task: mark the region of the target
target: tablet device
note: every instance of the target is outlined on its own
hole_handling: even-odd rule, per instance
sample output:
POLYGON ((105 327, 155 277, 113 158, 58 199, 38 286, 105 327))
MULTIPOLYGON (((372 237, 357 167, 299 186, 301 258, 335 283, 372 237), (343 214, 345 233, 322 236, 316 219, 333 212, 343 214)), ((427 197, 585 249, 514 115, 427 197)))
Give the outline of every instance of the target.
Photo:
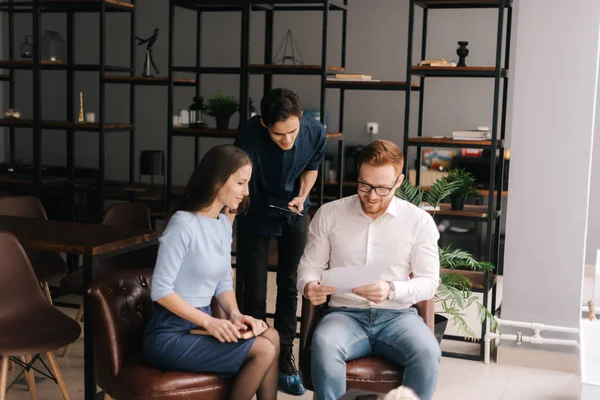
POLYGON ((297 215, 302 215, 302 214, 296 207, 292 207, 288 206, 288 203, 282 200, 275 198, 270 198, 272 197, 268 198, 268 206, 275 209, 297 215))

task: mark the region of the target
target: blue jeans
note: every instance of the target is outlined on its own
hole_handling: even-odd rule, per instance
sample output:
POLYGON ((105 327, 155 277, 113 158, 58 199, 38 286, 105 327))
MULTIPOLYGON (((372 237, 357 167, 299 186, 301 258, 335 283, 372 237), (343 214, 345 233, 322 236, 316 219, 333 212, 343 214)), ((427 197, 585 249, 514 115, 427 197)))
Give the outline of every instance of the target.
POLYGON ((421 400, 431 400, 436 387, 441 355, 440 347, 435 337, 414 308, 400 310, 331 308, 318 323, 313 335, 311 353, 311 369, 314 388, 318 400, 337 400, 346 392, 346 362, 356 359, 371 356, 383 358, 392 363, 404 366, 403 385, 412 388, 421 400))

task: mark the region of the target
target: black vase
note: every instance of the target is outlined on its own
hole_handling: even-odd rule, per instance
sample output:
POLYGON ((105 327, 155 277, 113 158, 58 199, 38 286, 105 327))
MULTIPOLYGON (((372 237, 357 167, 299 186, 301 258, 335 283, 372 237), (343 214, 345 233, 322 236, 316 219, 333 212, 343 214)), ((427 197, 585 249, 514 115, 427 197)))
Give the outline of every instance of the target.
POLYGON ((453 210, 458 211, 463 210, 465 202, 465 196, 459 195, 451 195, 451 210, 453 210))
POLYGON ((435 314, 434 319, 434 335, 436 338, 438 342, 438 344, 440 344, 443 338, 448 322, 448 318, 444 316, 439 314, 435 314))
POLYGON ((469 42, 467 41, 458 41, 459 47, 456 51, 457 55, 459 56, 459 60, 457 64, 457 66, 462 67, 467 67, 466 58, 469 54, 469 49, 465 46, 467 46, 469 42))
POLYGON ((220 117, 216 117, 216 124, 217 130, 228 130, 229 128, 229 123, 230 117, 226 116, 222 116, 220 117))

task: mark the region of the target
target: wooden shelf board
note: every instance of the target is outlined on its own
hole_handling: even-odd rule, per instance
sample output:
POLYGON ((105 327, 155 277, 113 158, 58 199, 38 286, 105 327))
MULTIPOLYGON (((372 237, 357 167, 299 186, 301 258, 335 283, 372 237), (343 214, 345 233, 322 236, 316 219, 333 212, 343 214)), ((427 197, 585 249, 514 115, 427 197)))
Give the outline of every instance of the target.
MULTIPOLYGON (((83 123, 60 121, 41 121, 40 126, 44 129, 70 129, 77 130, 96 131, 101 129, 98 123, 83 123)), ((9 126, 30 128, 33 127, 33 120, 29 119, 0 119, 0 126, 9 126)), ((122 130, 128 130, 134 127, 130 124, 122 123, 104 123, 104 129, 117 131, 122 130)))
MULTIPOLYGON (((426 8, 438 9, 449 8, 497 8, 500 4, 499 0, 416 0, 415 5, 426 8)), ((509 6, 512 4, 512 0, 506 0, 505 6, 509 6)))
MULTIPOLYGON (((17 173, 17 174, 4 173, 0 175, 0 183, 17 184, 33 184, 34 180, 33 176, 29 176, 24 174, 17 173)), ((63 177, 42 177, 42 184, 51 184, 67 182, 69 178, 63 177)))
MULTIPOLYGON (((493 78, 495 75, 495 67, 474 66, 472 67, 439 67, 417 66, 412 66, 412 74, 421 76, 456 77, 489 77, 493 78)), ((501 77, 507 77, 507 70, 503 68, 501 70, 501 77)))
POLYGON ((339 132, 334 132, 330 133, 327 133, 326 136, 327 139, 341 138, 343 137, 343 133, 339 132))
MULTIPOLYGON (((326 85, 327 88, 335 88, 349 90, 371 90, 375 91, 380 90, 401 91, 405 91, 407 88, 406 82, 402 81, 372 81, 366 80, 362 81, 358 80, 327 80, 326 85)), ((410 90, 419 90, 419 84, 413 84, 410 90)))
MULTIPOLYGON (((486 148, 491 147, 491 140, 478 141, 480 140, 456 140, 450 137, 414 137, 409 139, 409 144, 414 145, 429 146, 433 147, 437 146, 442 147, 461 147, 482 148, 486 148)), ((497 140, 497 147, 502 147, 504 142, 501 140, 497 140)))
MULTIPOLYGON (((39 0, 41 6, 52 7, 60 7, 80 9, 100 9, 101 4, 101 0, 39 0)), ((106 9, 131 10, 135 8, 133 4, 117 0, 103 0, 106 4, 106 9)))
MULTIPOLYGON (((458 211, 454 210, 451 210, 451 204, 439 204, 440 210, 435 212, 435 217, 450 217, 470 219, 488 219, 488 212, 487 214, 488 207, 481 205, 465 205, 463 210, 458 211)), ((433 215, 435 211, 427 211, 433 215)))
MULTIPOLYGON (((321 65, 294 65, 262 64, 250 64, 248 67, 250 73, 268 73, 291 74, 321 74, 321 65)), ((327 66, 327 72, 343 72, 345 69, 339 66, 327 66)))
MULTIPOLYGON (((105 76, 104 81, 107 83, 137 84, 140 85, 159 85, 168 86, 168 77, 153 77, 131 76, 105 76)), ((194 79, 174 78, 174 85, 196 85, 196 80, 194 79)))

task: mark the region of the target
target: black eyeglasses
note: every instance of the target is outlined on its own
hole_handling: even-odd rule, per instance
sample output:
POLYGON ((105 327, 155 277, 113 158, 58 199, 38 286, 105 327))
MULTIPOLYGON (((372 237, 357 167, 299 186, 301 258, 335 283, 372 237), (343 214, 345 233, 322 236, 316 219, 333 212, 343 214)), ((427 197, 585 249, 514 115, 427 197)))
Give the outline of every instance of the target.
POLYGON ((357 187, 359 191, 363 192, 368 193, 372 190, 374 190, 377 195, 380 196, 387 196, 397 183, 400 176, 398 176, 395 181, 391 187, 375 186, 359 181, 357 183, 357 187))

